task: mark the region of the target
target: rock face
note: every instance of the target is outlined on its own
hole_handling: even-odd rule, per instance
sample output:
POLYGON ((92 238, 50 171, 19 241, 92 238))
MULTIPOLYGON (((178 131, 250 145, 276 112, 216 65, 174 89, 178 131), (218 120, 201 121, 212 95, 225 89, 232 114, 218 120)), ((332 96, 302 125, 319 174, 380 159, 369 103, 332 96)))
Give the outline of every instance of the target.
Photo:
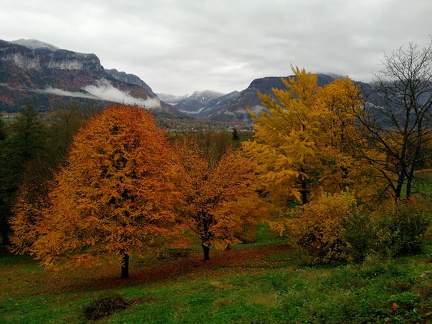
POLYGON ((137 76, 133 74, 129 74, 115 69, 105 69, 105 72, 109 75, 118 80, 122 81, 126 83, 137 85, 144 89, 154 96, 157 96, 153 92, 151 88, 142 80, 137 76))
MULTIPOLYGON (((15 112, 28 102, 41 109, 50 109, 57 106, 65 106, 70 100, 77 100, 87 105, 103 107, 110 103, 115 102, 140 106, 148 108, 156 115, 160 114, 178 117, 188 116, 193 118, 227 122, 252 122, 247 108, 257 112, 263 109, 258 93, 273 95, 272 88, 286 89, 280 77, 266 77, 253 80, 247 88, 240 92, 236 91, 226 94, 209 91, 194 92, 192 95, 178 96, 163 94, 156 95, 146 83, 135 75, 111 69, 104 69, 98 57, 94 54, 84 54, 58 48, 52 45, 35 40, 21 40, 10 42, 0 40, 0 111, 15 112)), ((318 86, 324 86, 340 76, 325 74, 318 74, 318 86)), ((363 91, 369 89, 368 85, 359 83, 363 91)))
POLYGON ((84 54, 58 48, 49 44, 33 40, 21 40, 10 42, 0 40, 0 110, 12 112, 17 110, 27 103, 31 103, 39 108, 46 109, 67 104, 71 99, 80 101, 90 105, 103 106, 113 102, 138 105, 152 110, 155 114, 162 113, 177 116, 183 116, 180 112, 172 106, 160 101, 147 84, 136 76, 115 70, 105 70, 96 54, 84 54))

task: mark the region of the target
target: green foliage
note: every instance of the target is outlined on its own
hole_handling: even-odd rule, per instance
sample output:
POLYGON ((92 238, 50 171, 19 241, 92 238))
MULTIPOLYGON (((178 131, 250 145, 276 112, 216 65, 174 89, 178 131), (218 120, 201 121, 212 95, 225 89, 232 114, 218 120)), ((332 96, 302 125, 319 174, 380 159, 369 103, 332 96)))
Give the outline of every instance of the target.
POLYGON ((5 138, 6 140, 7 135, 6 126, 5 122, 0 117, 0 144, 5 138))
POLYGON ((234 128, 232 132, 232 140, 235 141, 239 141, 240 139, 240 137, 236 128, 234 128))
POLYGON ((82 108, 74 103, 64 109, 54 111, 49 115, 43 115, 31 106, 25 106, 15 119, 9 123, 4 133, 6 137, 2 140, 2 131, 0 123, 0 217, 3 240, 5 245, 9 245, 9 220, 17 206, 17 201, 35 205, 38 209, 45 204, 48 186, 46 182, 53 179, 53 171, 57 171, 61 163, 65 160, 72 138, 76 133, 87 117, 82 108))
POLYGON ((1 144, 0 159, 0 193, 3 199, 8 201, 8 205, 12 203, 8 200, 13 198, 13 194, 16 190, 26 163, 32 159, 44 147, 45 133, 45 127, 37 110, 30 106, 25 106, 17 117, 16 121, 9 126, 9 134, 1 144))
POLYGON ((19 184, 22 179, 22 175, 26 166, 44 147, 45 135, 45 127, 37 110, 30 106, 25 106, 18 115, 15 121, 8 126, 8 132, 3 133, 3 139, 0 143, 0 226, 3 246, 9 245, 9 226, 8 222, 11 215, 11 208, 14 203, 19 184))
POLYGON ((344 238, 347 244, 344 248, 347 255, 349 255, 351 260, 355 262, 360 262, 364 261, 367 256, 371 253, 371 243, 374 239, 373 225, 370 214, 364 210, 359 211, 361 212, 352 213, 348 215, 343 224, 345 231, 344 238))
POLYGON ((85 112, 82 107, 77 104, 72 103, 72 104, 64 109, 57 110, 52 113, 47 121, 48 125, 47 132, 47 144, 41 157, 45 160, 49 167, 57 170, 59 166, 67 156, 73 138, 89 118, 91 116, 89 112, 85 112))
POLYGON ((431 222, 430 203, 428 200, 416 199, 413 198, 408 201, 401 201, 396 204, 388 204, 384 206, 378 211, 374 217, 374 222, 375 244, 374 249, 381 254, 392 256, 412 255, 420 252, 424 245, 425 235, 431 222))

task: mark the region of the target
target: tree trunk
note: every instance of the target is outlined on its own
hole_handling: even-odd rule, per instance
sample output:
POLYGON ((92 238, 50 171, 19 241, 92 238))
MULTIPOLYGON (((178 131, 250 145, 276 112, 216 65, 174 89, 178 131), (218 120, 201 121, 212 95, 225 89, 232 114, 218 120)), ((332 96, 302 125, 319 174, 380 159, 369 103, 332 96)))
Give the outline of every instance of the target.
MULTIPOLYGON (((302 205, 304 205, 308 203, 308 195, 307 182, 305 178, 306 177, 302 175, 301 178, 301 191, 300 189, 301 195, 301 199, 302 205)), ((301 169, 301 172, 305 172, 303 166, 301 169)))
POLYGON ((210 253, 210 245, 209 247, 210 241, 208 236, 203 236, 201 237, 202 241, 202 247, 204 255, 204 260, 210 260, 209 251, 210 253))
POLYGON ((209 251, 210 253, 210 248, 207 246, 203 244, 202 243, 202 247, 204 254, 204 260, 210 260, 209 251))
POLYGON ((121 279, 125 279, 129 278, 129 256, 128 254, 124 254, 122 255, 121 272, 121 279))
POLYGON ((410 169, 407 177, 406 194, 406 199, 409 200, 411 196, 412 184, 412 182, 414 178, 414 173, 415 169, 413 164, 410 169))
POLYGON ((9 236, 10 226, 8 220, 9 220, 10 212, 7 206, 2 202, 4 201, 0 200, 0 205, 1 203, 0 210, 0 222, 2 241, 2 246, 6 247, 11 244, 10 243, 9 236))
POLYGON ((405 179, 404 175, 400 175, 397 181, 397 185, 394 191, 394 193, 395 201, 399 201, 400 197, 401 199, 403 185, 405 181, 405 179))

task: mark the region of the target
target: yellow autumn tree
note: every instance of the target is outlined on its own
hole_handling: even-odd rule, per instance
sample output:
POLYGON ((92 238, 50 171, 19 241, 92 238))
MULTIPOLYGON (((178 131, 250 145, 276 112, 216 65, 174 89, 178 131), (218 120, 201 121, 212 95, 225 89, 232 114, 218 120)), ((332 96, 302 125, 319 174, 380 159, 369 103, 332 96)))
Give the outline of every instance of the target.
POLYGON ((74 138, 67 165, 57 173, 49 195, 48 205, 41 204, 41 209, 35 211, 36 205, 22 205, 11 222, 14 233, 15 251, 31 253, 46 266, 64 265, 69 266, 91 265, 107 260, 118 262, 121 267, 121 278, 129 277, 129 256, 140 257, 159 244, 161 239, 174 233, 177 226, 174 208, 178 201, 178 192, 174 182, 179 171, 172 151, 164 133, 158 129, 150 113, 138 107, 122 106, 111 106, 101 114, 92 118, 74 138), (26 217, 26 213, 32 213, 32 217, 26 217))
POLYGON ((179 207, 179 211, 189 226, 190 230, 198 236, 201 242, 205 260, 209 260, 210 246, 227 247, 228 245, 241 242, 241 238, 247 226, 258 223, 264 209, 263 202, 258 196, 256 189, 255 173, 256 173, 255 165, 238 150, 234 151, 229 149, 217 159, 208 151, 200 149, 199 143, 192 139, 185 138, 177 143, 176 153, 179 155, 182 167, 181 176, 178 183, 182 193, 182 203, 179 207))
POLYGON ((254 141, 247 142, 244 146, 249 153, 259 164, 260 184, 271 200, 283 207, 289 202, 307 203, 314 197, 318 197, 324 192, 339 192, 348 186, 361 188, 358 181, 363 185, 367 177, 363 177, 363 173, 372 171, 368 168, 359 164, 355 151, 350 144, 356 131, 354 111, 361 109, 362 102, 359 88, 348 78, 337 79, 324 87, 317 86, 317 76, 297 67, 293 69, 294 77, 282 80, 287 89, 273 89, 274 96, 259 94, 266 110, 256 114, 249 110, 254 121, 255 134, 254 141))
POLYGON ((308 197, 308 174, 316 153, 316 141, 315 137, 318 131, 320 117, 325 113, 314 102, 314 96, 318 90, 317 81, 317 76, 306 72, 304 69, 292 68, 296 78, 281 79, 288 90, 272 89, 277 100, 268 95, 258 93, 267 111, 261 111, 258 115, 249 110, 254 122, 255 135, 254 141, 245 143, 245 147, 257 161, 260 167, 262 185, 274 199, 284 202, 288 199, 297 199, 306 204, 308 197))
POLYGON ((317 103, 326 113, 320 123, 317 150, 319 159, 322 163, 320 170, 320 179, 317 183, 322 192, 335 193, 342 191, 348 188, 359 197, 370 200, 377 196, 379 192, 383 190, 384 183, 376 180, 378 173, 369 163, 365 163, 355 144, 363 140, 358 128, 356 115, 363 110, 363 103, 360 88, 348 77, 334 80, 317 91, 316 98, 317 103))

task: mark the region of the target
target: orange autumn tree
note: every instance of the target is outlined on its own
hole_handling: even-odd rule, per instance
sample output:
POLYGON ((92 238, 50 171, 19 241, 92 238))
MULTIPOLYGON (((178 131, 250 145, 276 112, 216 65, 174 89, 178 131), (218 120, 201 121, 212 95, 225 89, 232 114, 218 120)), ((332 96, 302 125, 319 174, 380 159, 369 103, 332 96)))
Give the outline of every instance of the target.
POLYGON ((180 213, 188 224, 190 229, 200 238, 205 260, 209 260, 210 246, 224 247, 241 242, 241 236, 247 226, 258 222, 263 210, 262 202, 256 193, 255 178, 256 167, 239 150, 235 151, 229 149, 218 159, 213 159, 211 154, 200 148, 196 140, 184 139, 178 141, 176 150, 182 165, 182 174, 179 183, 182 193, 182 203, 179 208, 180 213))
POLYGON ((118 262, 121 267, 121 278, 129 278, 129 256, 142 257, 153 247, 161 243, 161 238, 174 234, 177 223, 173 207, 177 201, 177 190, 174 184, 178 171, 172 151, 163 132, 158 129, 151 114, 139 107, 121 106, 111 106, 101 114, 92 118, 74 138, 67 165, 57 173, 49 197, 48 205, 40 210, 26 210, 25 206, 13 219, 12 226, 15 233, 14 241, 17 252, 28 252, 36 257, 46 266, 64 265, 69 266, 92 265, 107 260, 118 262), (32 223, 26 222, 25 212, 33 212, 32 223), (27 245, 29 240, 33 240, 32 244, 20 251, 20 242, 25 241, 27 245))

